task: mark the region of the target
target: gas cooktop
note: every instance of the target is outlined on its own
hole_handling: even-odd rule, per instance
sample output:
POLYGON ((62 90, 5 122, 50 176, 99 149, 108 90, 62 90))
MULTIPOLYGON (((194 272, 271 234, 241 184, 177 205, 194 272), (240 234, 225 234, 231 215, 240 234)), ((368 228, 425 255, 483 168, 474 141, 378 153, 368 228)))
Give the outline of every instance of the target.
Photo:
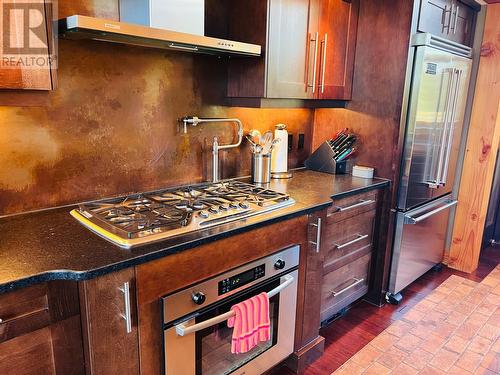
POLYGON ((71 215, 84 225, 105 239, 123 248, 130 248, 199 230, 266 212, 294 204, 295 201, 285 194, 262 187, 238 181, 227 181, 186 187, 177 189, 164 190, 81 204, 78 208, 71 211, 71 215))

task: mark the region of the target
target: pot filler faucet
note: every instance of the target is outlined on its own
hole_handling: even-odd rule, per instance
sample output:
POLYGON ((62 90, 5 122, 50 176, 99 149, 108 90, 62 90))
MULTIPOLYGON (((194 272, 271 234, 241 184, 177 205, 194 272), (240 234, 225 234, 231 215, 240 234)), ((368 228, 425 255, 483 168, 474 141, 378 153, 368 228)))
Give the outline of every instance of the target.
POLYGON ((217 136, 213 138, 212 152, 212 182, 219 182, 219 150, 228 149, 238 147, 241 145, 243 137, 243 126, 240 120, 235 118, 199 118, 195 116, 187 116, 183 118, 182 117, 181 121, 183 125, 183 133, 187 134, 188 125, 195 126, 204 123, 232 123, 236 124, 238 128, 237 132, 238 134, 238 138, 237 143, 224 145, 219 145, 217 136))

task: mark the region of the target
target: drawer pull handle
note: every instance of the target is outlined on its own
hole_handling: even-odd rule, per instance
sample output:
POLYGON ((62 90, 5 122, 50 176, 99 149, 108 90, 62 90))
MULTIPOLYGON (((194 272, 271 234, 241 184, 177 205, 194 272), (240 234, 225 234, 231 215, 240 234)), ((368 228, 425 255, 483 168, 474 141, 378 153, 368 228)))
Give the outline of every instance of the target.
POLYGON ((357 278, 353 278, 354 282, 348 286, 338 291, 333 290, 330 292, 334 295, 332 296, 335 297, 346 292, 347 291, 361 283, 364 282, 364 278, 359 279, 357 278))
POLYGON ((318 217, 316 225, 315 223, 313 223, 310 225, 317 228, 316 237, 316 241, 310 241, 310 243, 314 245, 316 249, 316 253, 319 253, 320 251, 321 230, 321 218, 319 218, 318 217))
POLYGON ((434 215, 450 207, 457 205, 458 201, 454 200, 449 202, 444 205, 424 214, 418 217, 413 217, 409 215, 405 215, 404 220, 404 224, 413 224, 411 225, 417 224, 434 215))
POLYGON ((368 205, 375 203, 375 200, 369 199, 371 200, 361 200, 357 203, 346 207, 338 207, 338 212, 342 212, 350 210, 356 208, 368 205))
POLYGON ((339 250, 349 246, 365 239, 369 237, 369 235, 367 234, 363 235, 359 234, 356 234, 357 238, 354 239, 345 243, 338 245, 340 244, 335 244, 336 248, 339 249, 339 250))
POLYGON ((126 332, 131 334, 132 330, 131 305, 130 302, 130 287, 129 282, 124 282, 123 287, 118 288, 123 293, 124 297, 124 305, 125 309, 124 314, 121 314, 121 317, 125 320, 126 326, 126 332))

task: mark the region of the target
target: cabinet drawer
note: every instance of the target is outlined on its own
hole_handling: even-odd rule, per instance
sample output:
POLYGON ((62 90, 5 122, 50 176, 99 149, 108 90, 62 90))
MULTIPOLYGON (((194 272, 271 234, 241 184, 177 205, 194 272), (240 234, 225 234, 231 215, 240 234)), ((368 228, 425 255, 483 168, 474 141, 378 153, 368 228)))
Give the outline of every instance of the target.
POLYGON ((327 209, 327 224, 336 223, 360 214, 364 212, 374 210, 377 204, 377 196, 378 190, 374 190, 368 192, 347 197, 333 200, 333 205, 327 209))
POLYGON ((47 284, 33 286, 20 290, 0 295, 0 342, 2 342, 26 333, 46 326, 50 324, 50 319, 47 284))
POLYGON ((473 29, 475 15, 475 11, 463 2, 456 0, 421 0, 421 10, 418 25, 418 31, 427 32, 437 36, 470 46, 472 41, 473 29))
POLYGON ((422 0, 421 3, 420 15, 418 25, 418 30, 424 32, 428 32, 438 36, 444 36, 447 26, 451 21, 451 12, 452 0, 422 0))
POLYGON ((326 274, 339 268, 372 251, 373 229, 376 214, 376 210, 372 210, 338 223, 325 227, 325 232, 322 249, 323 253, 323 263, 324 273, 326 274))
POLYGON ((371 254, 367 254, 348 264, 324 276, 323 281, 321 299, 321 321, 328 319, 340 310, 361 297, 368 292, 368 282, 371 254))

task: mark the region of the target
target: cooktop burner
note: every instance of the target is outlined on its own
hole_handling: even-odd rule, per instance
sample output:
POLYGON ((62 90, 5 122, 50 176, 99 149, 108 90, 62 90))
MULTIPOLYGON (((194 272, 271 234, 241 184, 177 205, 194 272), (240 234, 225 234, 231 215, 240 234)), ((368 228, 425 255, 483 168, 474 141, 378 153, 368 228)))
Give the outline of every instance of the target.
POLYGON ((82 204, 76 209, 70 212, 73 216, 90 229, 106 239, 122 247, 128 248, 152 242, 235 220, 263 213, 296 203, 295 201, 285 194, 261 187, 238 181, 224 182, 194 186, 179 189, 165 190, 82 204))

